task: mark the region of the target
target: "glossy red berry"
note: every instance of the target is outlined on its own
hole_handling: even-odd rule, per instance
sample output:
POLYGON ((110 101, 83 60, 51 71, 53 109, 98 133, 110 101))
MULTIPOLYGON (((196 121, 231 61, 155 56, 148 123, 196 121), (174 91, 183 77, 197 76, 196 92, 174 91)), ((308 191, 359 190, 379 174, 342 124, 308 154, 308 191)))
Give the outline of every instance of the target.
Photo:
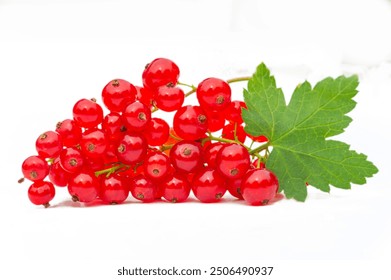
POLYGON ((48 175, 49 171, 49 166, 45 159, 41 157, 37 156, 31 156, 27 158, 26 158, 22 164, 22 171, 24 178, 25 178, 31 181, 40 181, 42 180, 48 175))
POLYGON ((66 119, 66 120, 57 123, 56 128, 56 132, 60 134, 62 141, 64 146, 69 147, 73 147, 80 143, 82 132, 82 131, 81 127, 77 125, 75 121, 70 119, 66 119))
POLYGON ((103 111, 102 107, 98 104, 97 104, 95 100, 82 99, 77 102, 76 103, 73 108, 73 117, 77 125, 84 128, 91 128, 95 127, 100 124, 103 120, 103 111))
POLYGON ((231 100, 231 89, 228 83, 220 79, 214 78, 207 78, 200 83, 197 88, 197 98, 201 107, 208 111, 217 111, 222 112, 230 104, 231 100))
POLYGON ((144 166, 144 174, 150 179, 156 182, 160 181, 166 177, 169 173, 170 169, 170 160, 166 155, 161 152, 155 151, 153 151, 148 154, 145 159, 143 164, 144 166))
POLYGON ((159 87, 155 95, 156 106, 160 109, 167 112, 170 112, 178 110, 182 105, 184 101, 185 95, 182 89, 178 87, 174 87, 170 85, 166 86, 163 86, 159 87))
POLYGON ((238 178, 230 180, 226 180, 227 184, 226 185, 228 192, 233 196, 239 199, 243 199, 243 197, 241 191, 241 184, 243 180, 243 176, 242 178, 238 178))
POLYGON ((107 141, 105 137, 105 135, 103 131, 99 129, 91 129, 85 131, 82 136, 81 145, 81 150, 84 156, 90 158, 98 158, 102 157, 105 153, 107 148, 107 141))
POLYGON ((224 112, 225 119, 232 123, 242 124, 243 123, 242 114, 242 108, 247 108, 246 104, 242 101, 240 101, 234 100, 236 101, 232 101, 227 107, 224 112))
POLYGON ((147 65, 143 72, 142 76, 144 87, 155 89, 169 84, 176 85, 179 77, 180 72, 178 66, 172 61, 168 59, 164 58, 157 58, 147 65))
POLYGON ((203 137, 207 131, 208 127, 208 123, 206 115, 203 109, 199 106, 188 105, 181 108, 175 113, 173 121, 173 127, 176 133, 180 138, 188 140, 195 140, 203 137))
POLYGON ((123 112, 123 113, 122 117, 127 129, 130 131, 139 132, 147 128, 148 125, 151 119, 151 110, 147 106, 142 103, 138 101, 135 101, 127 106, 123 112))
POLYGON ((143 160, 146 156, 148 147, 146 139, 140 134, 126 134, 119 143, 117 150, 117 156, 120 161, 126 164, 132 165, 137 163, 143 160))
POLYGON ((170 159, 173 166, 178 172, 191 173, 196 171, 201 168, 203 163, 202 152, 202 148, 200 144, 196 142, 188 140, 182 140, 174 145, 171 149, 170 154, 170 159))
POLYGON ((65 148, 60 154, 60 163, 62 168, 66 171, 70 173, 76 173, 78 172, 82 169, 84 162, 83 156, 79 150, 75 148, 65 148))
POLYGON ((241 186, 241 190, 244 200, 248 203, 252 205, 265 205, 269 203, 275 196, 278 190, 278 181, 276 176, 270 171, 266 169, 260 169, 256 168, 249 171, 244 177, 241 186))
POLYGON ((136 95, 136 99, 150 108, 152 108, 154 103, 154 95, 152 91, 152 90, 149 89, 144 87, 135 86, 137 92, 136 95))
POLYGON ((229 123, 223 127, 222 133, 222 137, 227 139, 234 140, 235 140, 235 134, 236 132, 236 137, 239 142, 244 143, 246 139, 246 134, 242 125, 231 123, 229 123))
POLYGON ((208 111, 206 114, 208 121, 208 130, 211 132, 215 132, 222 129, 224 127, 225 123, 225 115, 220 112, 208 111))
POLYGON ((112 175, 108 177, 104 176, 101 180, 101 184, 99 193, 99 197, 106 203, 113 204, 119 204, 124 202, 127 198, 129 194, 129 189, 125 182, 119 175, 115 174, 112 175))
POLYGON ((169 176, 169 177, 161 186, 163 189, 163 196, 165 200, 175 203, 182 202, 186 201, 189 196, 191 188, 189 183, 186 178, 184 174, 174 173, 169 176))
POLYGON ((208 167, 215 168, 216 168, 216 159, 217 155, 221 148, 225 146, 227 144, 220 142, 216 142, 214 143, 213 143, 204 149, 203 156, 204 156, 204 160, 208 167))
POLYGON ((138 174, 140 175, 135 176, 132 181, 130 186, 130 190, 132 194, 133 197, 144 202, 150 202, 154 201, 157 195, 157 187, 155 183, 144 175, 142 174, 138 174))
POLYGON ((237 144, 227 144, 222 148, 221 148, 216 157, 216 168, 225 178, 230 179, 234 179, 239 178, 244 176, 250 167, 250 157, 248 152, 246 148, 241 145, 237 144))
POLYGON ((46 158, 54 158, 58 156, 61 151, 63 147, 63 145, 61 137, 57 132, 51 131, 47 131, 39 136, 36 141, 35 145, 38 153, 41 157, 46 158))
POLYGON ((60 187, 64 187, 67 186, 71 174, 67 172, 61 167, 60 160, 59 158, 56 158, 52 165, 50 167, 49 174, 49 178, 51 182, 55 185, 60 187))
POLYGON ((135 87, 127 81, 122 79, 114 79, 105 86, 102 91, 102 96, 103 102, 108 109, 113 112, 122 112, 127 105, 135 101, 137 92, 135 87))
POLYGON ((207 203, 220 201, 226 191, 226 184, 225 180, 214 168, 206 167, 199 172, 195 175, 192 181, 192 189, 194 194, 200 202, 205 202, 207 203))
POLYGON ((145 130, 144 129, 143 134, 147 140, 148 144, 151 146, 159 146, 163 145, 167 141, 169 137, 169 133, 170 129, 169 126, 165 120, 158 118, 152 118, 149 124, 145 130))
POLYGON ((78 202, 76 201, 83 202, 90 202, 94 200, 98 195, 100 187, 100 183, 98 178, 96 177, 94 173, 90 171, 85 170, 70 178, 68 185, 68 191, 71 196, 73 201, 78 202))
POLYGON ((110 141, 116 142, 117 141, 121 139, 125 134, 127 130, 125 125, 120 114, 115 112, 110 112, 112 113, 107 114, 104 119, 102 123, 102 128, 105 134, 106 138, 110 141))
POLYGON ((35 182, 29 187, 28 192, 28 197, 31 202, 36 205, 43 205, 47 208, 49 206, 49 202, 54 198, 55 194, 55 189, 52 183, 47 181, 37 181, 39 182, 35 182))

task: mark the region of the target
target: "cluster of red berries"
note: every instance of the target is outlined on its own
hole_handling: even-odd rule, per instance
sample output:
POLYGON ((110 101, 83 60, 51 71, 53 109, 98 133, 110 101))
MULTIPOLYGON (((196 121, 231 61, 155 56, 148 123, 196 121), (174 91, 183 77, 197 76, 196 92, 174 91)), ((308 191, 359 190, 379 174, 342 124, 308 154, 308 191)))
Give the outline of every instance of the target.
POLYGON ((54 131, 48 131, 40 135, 36 141, 36 150, 38 155, 28 157, 22 164, 23 177, 33 182, 28 191, 28 197, 33 204, 48 206, 55 194, 55 186, 67 187, 72 200, 87 203, 99 199, 105 203, 112 204, 123 203, 131 192, 133 197, 144 202, 150 202, 162 198, 171 202, 182 202, 187 200, 191 190, 200 202, 217 202, 223 197, 227 190, 234 196, 253 205, 264 205, 274 198, 278 190, 278 182, 276 176, 264 167, 265 158, 256 153, 252 153, 244 143, 247 136, 258 143, 268 141, 264 136, 256 137, 246 134, 242 124, 241 109, 247 107, 243 101, 231 101, 231 88, 227 82, 216 78, 207 78, 186 95, 178 85, 179 69, 175 63, 165 58, 157 58, 147 65, 142 75, 143 87, 137 87, 125 80, 119 79, 112 80, 103 88, 102 95, 103 103, 110 112, 104 116, 104 110, 95 100, 81 99, 73 106, 73 118, 58 123, 54 131), (171 126, 162 118, 152 117, 152 113, 157 110, 175 112, 171 126), (195 91, 200 105, 184 105, 184 98, 195 91), (212 132, 222 131, 222 137, 213 137, 212 132))

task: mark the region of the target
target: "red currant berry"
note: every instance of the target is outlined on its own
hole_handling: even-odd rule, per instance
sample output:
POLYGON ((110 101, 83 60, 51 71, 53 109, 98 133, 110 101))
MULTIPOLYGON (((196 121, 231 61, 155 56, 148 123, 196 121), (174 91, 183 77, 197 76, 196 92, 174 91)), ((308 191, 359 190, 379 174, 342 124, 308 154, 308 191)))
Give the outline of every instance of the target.
POLYGON ((135 86, 135 87, 137 91, 136 96, 136 100, 137 100, 146 105, 150 108, 152 108, 154 103, 153 97, 154 95, 152 91, 144 87, 135 86))
POLYGON ((38 156, 31 156, 24 160, 22 164, 22 171, 24 178, 25 178, 31 181, 40 181, 42 180, 48 175, 49 171, 49 166, 47 162, 42 158, 38 156))
POLYGON ((268 204, 270 200, 274 198, 278 190, 278 181, 276 176, 270 171, 266 169, 256 169, 249 170, 243 179, 241 186, 241 190, 244 200, 248 203, 252 205, 264 205, 268 204))
POLYGON ((244 143, 246 139, 246 134, 242 125, 231 123, 230 123, 223 127, 222 133, 222 137, 227 139, 234 140, 235 140, 235 132, 236 134, 237 140, 241 142, 242 143, 244 143))
POLYGON ((170 170, 170 160, 166 155, 161 152, 155 152, 155 151, 148 154, 144 161, 144 172, 147 177, 156 182, 157 181, 164 179, 168 174, 170 170))
POLYGON ((122 116, 125 124, 128 130, 133 131, 139 132, 145 129, 148 125, 151 119, 151 111, 147 106, 142 103, 138 101, 135 101, 127 106, 124 111, 122 116))
POLYGON ((216 157, 221 148, 225 146, 225 144, 221 142, 216 142, 214 143, 213 143, 204 149, 204 154, 203 152, 204 158, 204 160, 207 165, 212 168, 216 168, 216 157))
POLYGON ((52 183, 51 182, 43 181, 37 181, 39 182, 35 182, 29 187, 28 191, 28 195, 29 199, 33 204, 38 205, 43 205, 46 207, 45 208, 50 206, 49 203, 54 197, 55 195, 55 189, 52 183))
POLYGON ((71 196, 74 202, 80 201, 78 202, 90 202, 97 198, 99 191, 100 187, 100 183, 98 178, 96 177, 94 173, 90 171, 85 170, 77 174, 70 178, 68 185, 68 191, 71 196))
POLYGON ((70 173, 75 173, 80 171, 83 166, 84 162, 84 160, 79 150, 74 148, 65 148, 60 154, 60 163, 62 168, 66 171, 70 173))
POLYGON ((169 126, 165 120, 158 118, 152 118, 148 126, 143 132, 143 134, 147 140, 148 144, 151 146, 160 146, 164 144, 165 144, 169 137, 169 130, 170 130, 169 126))
POLYGON ((102 95, 103 102, 108 109, 113 112, 122 112, 127 105, 135 101, 137 92, 135 87, 132 84, 125 80, 119 79, 115 79, 111 81, 103 88, 102 95))
POLYGON ((67 172, 61 167, 60 160, 59 158, 56 158, 53 163, 50 167, 49 174, 49 178, 52 183, 57 186, 62 187, 68 186, 67 185, 71 174, 67 172))
POLYGON ((103 110, 101 106, 95 102, 95 100, 82 99, 77 102, 76 103, 73 108, 73 117, 77 125, 81 127, 87 128, 91 128, 95 127, 103 121, 103 110))
POLYGON ((160 87, 172 83, 170 84, 176 85, 179 77, 180 72, 178 66, 172 61, 168 59, 164 58, 157 58, 147 65, 143 72, 142 76, 144 87, 150 88, 152 89, 156 89, 160 87))
POLYGON ((241 193, 241 184, 243 180, 243 178, 235 178, 237 179, 227 180, 227 184, 226 186, 229 193, 233 196, 237 198, 242 200, 243 198, 242 194, 241 193))
POLYGON ((195 196, 202 202, 210 203, 211 202, 217 202, 222 198, 226 191, 226 183, 224 178, 214 169, 206 167, 194 176, 192 183, 192 189, 195 196))
POLYGON ((182 140, 174 145, 171 149, 170 154, 170 159, 172 164, 175 169, 179 172, 191 173, 196 171, 201 168, 203 163, 202 152, 202 148, 200 144, 196 142, 187 140, 182 140))
POLYGON ((142 135, 130 134, 126 134, 123 138, 119 143, 117 150, 117 156, 120 161, 126 164, 132 165, 137 163, 143 160, 146 156, 148 147, 146 139, 142 135))
POLYGON ((127 198, 129 194, 129 190, 124 181, 119 175, 115 174, 108 177, 104 176, 101 180, 101 185, 100 189, 99 196, 105 203, 114 204, 119 204, 124 202, 127 198))
POLYGON ((203 137, 208 129, 208 123, 206 115, 203 109, 199 106, 194 106, 189 105, 182 107, 175 113, 173 123, 173 127, 176 133, 180 138, 188 140, 195 140, 203 137))
POLYGON ((215 132, 223 128, 225 124, 225 115, 220 112, 215 112, 211 111, 207 113, 208 125, 208 130, 211 132, 215 132))
POLYGON ((91 129, 85 131, 82 136, 81 145, 81 150, 84 156, 90 158, 98 158, 103 156, 106 150, 107 146, 107 141, 105 137, 105 135, 102 130, 96 129, 91 129))
POLYGON ((197 88, 197 98, 201 107, 208 111, 217 111, 221 112, 230 104, 231 100, 231 89, 228 83, 220 79, 214 78, 207 78, 200 83, 197 88))
POLYGON ((74 120, 67 119, 65 120, 57 123, 56 128, 56 132, 60 134, 62 141, 64 146, 68 147, 72 147, 78 145, 81 139, 82 131, 81 127, 78 126, 74 120))
POLYGON ((133 178, 132 182, 130 186, 130 190, 132 194, 133 197, 144 202, 150 202, 154 201, 157 195, 157 188, 155 184, 148 178, 144 175, 140 174, 133 178))
POLYGON ((227 107, 224 112, 225 119, 232 123, 242 124, 243 123, 242 114, 242 108, 247 108, 246 104, 242 101, 232 101, 227 107))
POLYGON ((110 112, 112 113, 107 114, 104 119, 102 123, 102 128, 108 140, 115 142, 121 139, 124 135, 126 131, 127 130, 125 125, 120 114, 115 112, 110 112))
POLYGON ((165 85, 167 86, 163 86, 159 87, 155 95, 156 106, 160 109, 167 112, 170 112, 178 110, 182 105, 184 101, 185 95, 182 89, 177 87, 174 87, 170 85, 165 85))
POLYGON ((54 158, 58 156, 61 151, 63 147, 61 137, 57 132, 51 131, 47 131, 39 136, 36 141, 35 146, 36 144, 36 149, 39 155, 44 158, 54 158))
POLYGON ((163 196, 167 201, 175 203, 182 202, 186 201, 189 196, 191 188, 190 185, 186 179, 183 174, 175 173, 171 175, 170 176, 161 186, 163 189, 163 196))
POLYGON ((249 134, 246 134, 249 138, 256 142, 258 142, 262 143, 263 142, 267 142, 268 140, 268 138, 267 137, 263 135, 257 136, 253 136, 249 134))
POLYGON ((248 152, 246 148, 241 145, 237 144, 227 144, 217 153, 216 160, 217 169, 226 179, 234 179, 239 178, 244 176, 250 167, 250 157, 248 152))

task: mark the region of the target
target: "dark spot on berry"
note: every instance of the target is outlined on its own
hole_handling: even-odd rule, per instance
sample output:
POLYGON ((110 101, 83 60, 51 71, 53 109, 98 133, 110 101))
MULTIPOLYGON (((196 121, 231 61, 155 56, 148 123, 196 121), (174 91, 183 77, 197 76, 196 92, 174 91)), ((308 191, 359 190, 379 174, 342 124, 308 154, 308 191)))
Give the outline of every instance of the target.
POLYGON ((232 176, 236 176, 238 174, 238 170, 239 169, 235 168, 231 170, 230 173, 232 176))
POLYGON ((146 120, 146 116, 145 113, 141 113, 143 112, 139 113, 138 118, 140 120, 145 121, 146 120))
POLYGON ((72 201, 75 202, 79 202, 79 198, 75 195, 72 196, 72 201))
POLYGON ((69 164, 72 166, 76 166, 78 163, 76 159, 73 158, 69 160, 69 164))
POLYGON ((238 194, 241 194, 241 189, 240 188, 236 188, 238 189, 236 190, 238 194))
POLYGON ((191 155, 192 151, 190 150, 192 149, 186 148, 183 150, 183 155, 187 156, 191 155))
POLYGON ((153 169, 152 172, 154 175, 158 175, 160 173, 158 169, 153 169))
POLYGON ((206 122, 207 118, 205 115, 202 114, 198 116, 198 119, 201 124, 204 124, 206 122))
POLYGON ((178 199, 177 201, 177 197, 176 199, 175 197, 171 199, 172 204, 173 203, 177 203, 178 199))
POLYGON ((125 152, 126 148, 124 144, 120 144, 117 150, 118 150, 119 153, 121 153, 125 152))
POLYGON ((121 126, 120 129, 121 133, 122 132, 128 131, 127 130, 126 126, 121 126))
POLYGON ((224 96, 220 96, 222 95, 218 96, 216 99, 216 102, 218 105, 223 104, 225 100, 224 96))
POLYGON ((112 86, 117 87, 120 85, 119 81, 116 79, 112 81, 112 86))
POLYGON ((261 204, 263 205, 267 205, 269 202, 270 201, 266 199, 262 201, 261 204))
POLYGON ((174 83, 170 82, 166 85, 166 86, 170 88, 174 87, 175 86, 174 83))
POLYGON ((144 69, 147 69, 150 64, 149 62, 148 64, 146 64, 144 69))
POLYGON ((56 129, 60 129, 62 124, 62 122, 57 122, 56 127, 56 129))
POLYGON ((44 133, 40 135, 39 139, 42 140, 43 140, 47 138, 47 134, 45 133, 44 133))
POLYGON ((217 193, 215 196, 216 199, 221 199, 223 195, 222 193, 217 193))
POLYGON ((36 179, 38 176, 37 172, 36 171, 32 171, 30 172, 30 176, 32 179, 36 179))
POLYGON ((141 193, 139 193, 135 196, 139 199, 144 199, 144 195, 141 193))
POLYGON ((90 99, 91 101, 96 103, 97 102, 96 98, 92 98, 90 99))
POLYGON ((95 145, 91 143, 89 145, 88 143, 87 150, 91 152, 95 150, 95 145))
POLYGON ((46 208, 50 207, 50 205, 48 202, 42 205, 46 208))

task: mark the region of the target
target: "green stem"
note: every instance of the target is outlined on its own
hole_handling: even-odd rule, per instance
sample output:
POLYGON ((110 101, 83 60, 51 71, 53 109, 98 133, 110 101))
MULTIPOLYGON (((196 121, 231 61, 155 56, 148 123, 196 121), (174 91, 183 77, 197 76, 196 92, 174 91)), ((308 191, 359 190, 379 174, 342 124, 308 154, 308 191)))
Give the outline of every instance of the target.
POLYGON ((95 176, 97 177, 101 175, 106 174, 107 177, 116 172, 122 169, 127 169, 131 166, 121 163, 118 164, 113 166, 109 168, 101 170, 95 172, 95 176))
POLYGON ((268 148, 269 147, 269 143, 268 142, 254 149, 249 150, 250 155, 255 155, 259 153, 259 152, 264 150, 268 148))
POLYGON ((180 85, 188 87, 194 90, 195 89, 197 88, 193 85, 188 84, 184 83, 178 81, 177 84, 180 85))

